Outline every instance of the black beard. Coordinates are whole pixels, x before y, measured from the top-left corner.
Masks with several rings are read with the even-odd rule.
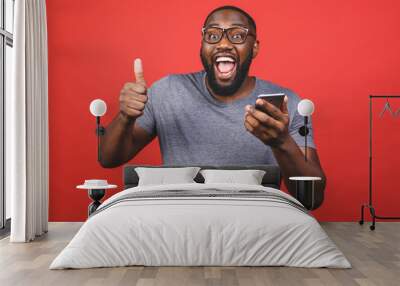
[[[249,54],[244,61],[243,64],[237,63],[237,71],[235,77],[233,81],[230,85],[226,86],[222,86],[217,83],[214,69],[212,63],[210,66],[207,61],[203,55],[200,49],[200,55],[202,63],[207,75],[208,84],[210,88],[216,95],[225,96],[230,96],[237,92],[246,78],[247,77],[252,60],[253,55],[253,51],[251,49]]]

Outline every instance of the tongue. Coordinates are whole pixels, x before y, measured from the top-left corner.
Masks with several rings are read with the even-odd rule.
[[[217,66],[219,71],[219,72],[223,73],[227,73],[233,70],[234,66],[234,63],[230,62],[220,62],[220,64],[219,62]]]

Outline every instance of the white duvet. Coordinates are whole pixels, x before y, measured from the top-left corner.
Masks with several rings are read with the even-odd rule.
[[[112,196],[101,205],[98,212],[86,221],[72,240],[50,265],[50,269],[103,267],[136,265],[157,266],[279,266],[351,268],[350,264],[342,253],[330,239],[314,218],[299,208],[284,201],[300,204],[292,197],[276,189],[252,185],[224,184],[193,184],[162,185],[130,188]],[[205,194],[209,191],[230,192],[262,191],[284,200],[267,199],[250,197],[199,197],[177,196],[169,198],[143,198],[117,201],[125,196],[136,195],[140,192],[153,191],[163,192],[168,190],[195,191]]]

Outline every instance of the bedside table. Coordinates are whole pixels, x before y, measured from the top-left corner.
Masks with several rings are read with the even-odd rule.
[[[101,204],[100,200],[103,198],[107,189],[112,189],[117,187],[117,185],[114,185],[108,184],[107,180],[103,180],[93,179],[91,180],[85,180],[84,184],[76,186],[77,189],[84,189],[88,190],[88,194],[90,198],[91,198],[93,202],[88,206],[88,218],[93,212],[97,211],[96,210]]]
[[[314,196],[315,182],[323,179],[320,177],[298,176],[294,176],[296,177],[289,177],[289,180],[294,182],[295,184],[295,198],[301,202],[304,206],[306,209],[311,210],[314,208]]]

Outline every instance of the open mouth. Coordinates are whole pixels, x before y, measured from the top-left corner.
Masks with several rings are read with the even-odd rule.
[[[226,81],[234,77],[236,70],[236,60],[234,57],[230,56],[217,56],[215,59],[215,63],[214,67],[217,80],[218,79]]]

